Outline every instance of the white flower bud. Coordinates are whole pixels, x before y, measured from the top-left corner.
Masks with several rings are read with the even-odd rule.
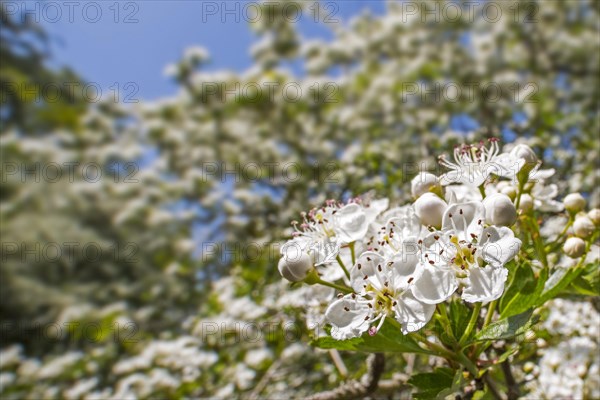
[[[535,365],[533,362],[529,361],[525,363],[523,367],[523,371],[526,373],[530,373],[534,370],[535,366]]]
[[[526,213],[532,210],[534,206],[534,202],[532,197],[528,194],[523,194],[521,197],[520,201],[519,208],[522,212]]]
[[[534,151],[527,145],[523,144],[518,144],[520,145],[515,146],[510,153],[510,156],[514,159],[522,159],[525,163],[521,169],[529,171],[535,167],[538,163],[538,159]]]
[[[563,250],[568,257],[575,258],[581,257],[585,251],[585,242],[581,238],[575,237],[569,237],[565,242],[563,246]]]
[[[424,194],[432,191],[438,189],[441,193],[441,186],[437,177],[430,173],[425,172],[421,172],[411,180],[411,193],[414,198],[417,198]]]
[[[444,212],[447,207],[447,203],[436,195],[432,193],[425,193],[418,198],[414,203],[415,213],[420,218],[422,225],[429,225],[437,228],[441,228]]]
[[[593,233],[595,229],[595,226],[591,219],[586,216],[577,217],[573,225],[573,230],[576,236],[584,239],[590,237]]]
[[[596,208],[588,212],[588,216],[593,223],[597,226],[599,226],[600,224],[600,209]]]
[[[485,198],[483,202],[485,209],[485,214],[486,222],[491,225],[504,226],[511,226],[517,221],[517,212],[515,207],[511,200],[507,195],[501,193],[497,193]]]
[[[299,282],[304,280],[313,267],[313,263],[309,254],[303,250],[302,250],[300,245],[291,241],[282,247],[282,256],[278,264],[278,269],[281,275],[286,279],[292,282]]]
[[[576,213],[584,209],[586,205],[586,201],[581,194],[577,193],[571,193],[566,196],[563,201],[564,206],[569,212]]]

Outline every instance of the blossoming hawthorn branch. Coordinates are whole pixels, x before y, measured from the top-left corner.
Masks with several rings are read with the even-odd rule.
[[[501,151],[498,139],[456,147],[452,161],[441,155],[440,164],[450,170],[439,177],[422,171],[410,182],[414,203],[389,207],[389,199],[373,199],[370,194],[343,202],[333,200],[302,215],[302,223],[294,222],[294,237],[282,246],[278,269],[283,277],[291,282],[325,286],[326,291],[314,291],[314,296],[324,296],[324,301],[337,291],[323,315],[330,328],[325,337],[316,337],[315,345],[325,348],[371,352],[421,353],[442,358],[456,377],[446,393],[467,388],[472,382],[478,389],[498,396],[494,367],[501,362],[505,378],[503,383],[513,398],[519,394],[507,358],[518,352],[521,344],[518,339],[537,321],[536,310],[547,301],[558,295],[571,281],[584,272],[591,246],[599,235],[599,209],[583,212],[587,201],[579,194],[568,194],[562,203],[554,198],[559,194],[555,185],[548,182],[554,171],[541,169],[542,163],[530,147],[520,144],[505,152]],[[555,243],[545,243],[540,234],[540,219],[567,212],[568,224]],[[565,255],[579,261],[566,272],[551,265],[549,254],[562,246]],[[525,299],[519,298],[519,274],[526,269],[537,281],[532,295]],[[512,346],[502,354],[493,344],[506,339]]]

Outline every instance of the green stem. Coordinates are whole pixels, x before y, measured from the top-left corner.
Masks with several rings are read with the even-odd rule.
[[[416,332],[415,331],[412,335],[420,342],[427,346],[431,350],[436,353],[438,353],[437,355],[441,356],[449,360],[453,360],[457,361],[456,355],[441,345],[429,341],[423,334]]]
[[[350,251],[351,253],[351,257],[352,265],[355,265],[356,261],[355,254],[355,242],[353,242],[349,244]]]
[[[486,316],[483,324],[482,329],[489,325],[491,322],[498,302],[499,301],[495,300],[488,305],[488,308]],[[476,346],[474,351],[475,357],[479,357],[479,356],[490,344],[490,342],[485,342],[481,344]]]
[[[338,285],[337,284],[322,280],[323,279],[317,279],[316,283],[333,288],[338,290],[343,293],[348,294],[353,292],[353,290],[344,286]]]
[[[520,179],[519,178],[518,193],[517,198],[515,206],[518,211],[519,209],[520,204],[521,200],[521,197],[523,193],[526,182],[524,182]]]
[[[489,325],[493,317],[494,312],[497,305],[497,300],[493,300],[488,306],[487,314],[486,315],[482,329]]]
[[[475,303],[471,316],[465,331],[461,337],[459,341],[459,343],[461,346],[465,344],[473,330],[476,325],[478,319],[482,304],[479,302],[480,303]]]
[[[478,369],[474,362],[472,361],[461,352],[459,351],[457,354],[457,358],[460,363],[467,368],[470,373],[476,378],[478,377]]]
[[[486,195],[485,191],[484,184],[482,184],[479,186],[479,190],[482,196],[482,199],[485,199]]]
[[[339,255],[337,255],[336,258],[337,261],[340,266],[343,270],[347,278],[350,279],[350,275],[347,269],[344,264]]]
[[[546,255],[545,247],[542,240],[539,228],[537,221],[533,215],[532,217],[528,218],[530,227],[533,229],[532,237],[534,241],[535,246],[544,268],[548,269],[547,253]]]
[[[560,248],[563,243],[563,239],[566,234],[568,230],[572,225],[574,221],[573,217],[570,213],[569,215],[569,219],[567,223],[562,231],[553,242],[553,243],[545,247],[546,254],[547,253],[551,253],[555,251],[559,248]]]
[[[445,333],[447,333],[450,339],[454,344],[458,344],[458,342],[454,335],[452,331],[452,326],[448,316],[447,309],[445,303],[439,303],[437,306],[436,312],[439,316],[440,321],[445,329]]]

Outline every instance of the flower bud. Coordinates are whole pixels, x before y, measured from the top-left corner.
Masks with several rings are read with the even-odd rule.
[[[514,159],[522,159],[525,163],[521,168],[521,170],[531,171],[538,163],[538,159],[535,153],[528,145],[523,144],[519,144],[514,147],[510,153],[510,156]]]
[[[528,194],[523,194],[521,197],[520,201],[519,208],[523,213],[527,213],[532,210],[534,206],[534,202],[532,197]]]
[[[447,207],[447,203],[436,195],[432,193],[425,193],[416,200],[414,204],[415,212],[420,219],[423,225],[429,225],[437,228],[441,228],[444,212]]]
[[[586,205],[586,200],[578,193],[571,193],[566,196],[563,200],[563,204],[568,211],[572,213],[576,213],[584,209]]]
[[[584,239],[590,237],[593,233],[595,229],[595,226],[591,219],[586,216],[582,216],[577,218],[573,224],[573,230],[576,236]]]
[[[597,226],[599,226],[600,224],[600,209],[596,208],[589,211],[588,216],[591,221]]]
[[[534,369],[536,365],[533,362],[529,361],[525,363],[523,367],[523,371],[526,373],[531,373]]]
[[[497,193],[485,198],[483,202],[485,209],[486,222],[491,225],[504,226],[511,226],[517,221],[517,214],[516,209],[510,198],[506,195],[501,193]]]
[[[309,254],[305,251],[301,249],[300,245],[288,242],[289,243],[282,247],[282,256],[278,264],[278,269],[281,275],[286,279],[292,282],[299,282],[304,280],[309,274],[309,273],[313,268],[313,262]]]
[[[569,237],[565,242],[563,246],[563,250],[568,257],[575,258],[581,257],[585,251],[585,242],[581,238],[575,237]]]
[[[441,186],[438,180],[437,176],[430,173],[425,172],[421,172],[411,180],[411,193],[414,198],[417,198],[424,194],[432,191],[441,193]]]

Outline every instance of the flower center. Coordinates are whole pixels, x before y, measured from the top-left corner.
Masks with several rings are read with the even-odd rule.
[[[466,271],[472,266],[476,264],[475,254],[477,249],[473,244],[468,242],[464,240],[459,240],[457,235],[453,235],[450,239],[450,243],[455,247],[456,251],[455,255],[450,261],[451,266],[455,269],[458,278],[462,278],[467,276]]]

